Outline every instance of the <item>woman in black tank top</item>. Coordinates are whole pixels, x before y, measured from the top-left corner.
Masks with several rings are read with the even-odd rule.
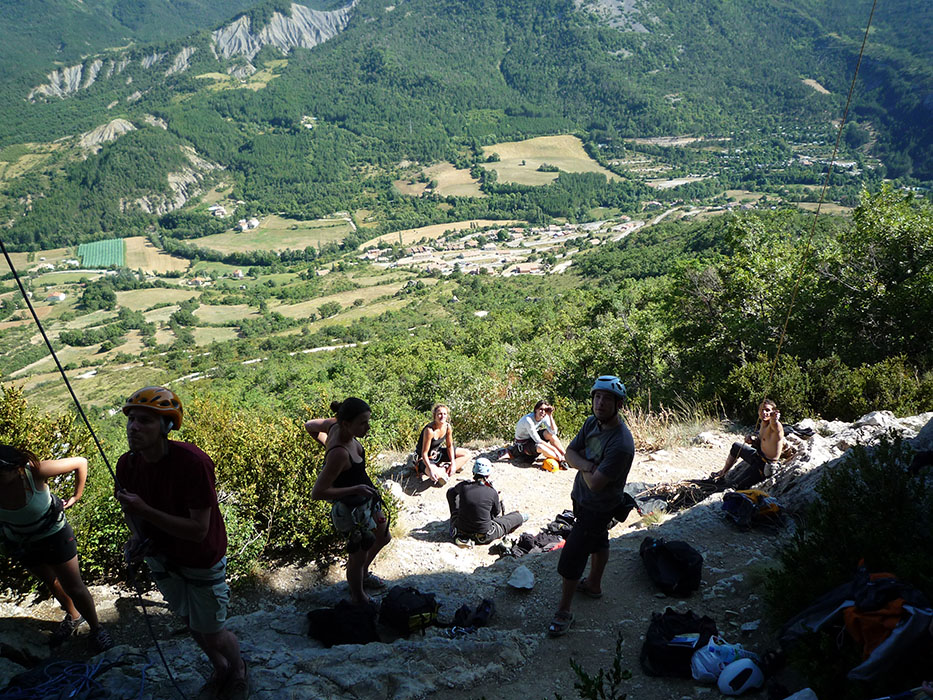
[[[438,404],[432,409],[433,421],[422,429],[415,451],[415,472],[419,475],[423,473],[429,477],[435,486],[444,486],[455,471],[460,472],[467,461],[472,457],[468,450],[453,447],[452,428],[449,422],[449,407],[443,404]]]
[[[370,426],[371,410],[364,400],[351,397],[340,403],[335,402],[330,405],[336,417],[313,419],[306,422],[305,427],[314,439],[326,448],[324,464],[312,489],[312,498],[319,500],[337,501],[352,497],[378,497],[378,492],[365,470],[365,451],[358,439],[366,435]],[[380,510],[375,517],[374,543],[367,549],[360,549],[348,555],[347,578],[352,603],[367,604],[370,600],[364,589],[382,588],[387,584],[369,571],[369,567],[376,555],[389,541],[388,522]]]

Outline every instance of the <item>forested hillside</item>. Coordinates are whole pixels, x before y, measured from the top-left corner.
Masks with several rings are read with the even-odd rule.
[[[31,86],[6,83],[0,122],[0,163],[6,163],[0,217],[10,225],[7,243],[23,248],[126,235],[160,226],[156,216],[126,198],[129,193],[164,192],[171,178],[175,144],[193,147],[198,156],[224,168],[246,210],[309,218],[343,210],[371,210],[382,231],[461,218],[514,216],[537,222],[554,217],[585,218],[592,205],[618,207],[646,197],[631,186],[589,187],[584,202],[563,190],[523,189],[478,172],[487,200],[398,198],[392,185],[399,163],[449,162],[463,169],[477,164],[482,146],[543,134],[579,132],[595,158],[623,160],[629,139],[684,134],[719,139],[717,148],[697,149],[682,164],[687,169],[723,150],[701,185],[693,184],[667,196],[710,197],[731,187],[819,184],[822,166],[796,166],[795,153],[807,144],[828,146],[835,139],[831,122],[840,118],[869,7],[828,8],[822,4],[643,2],[624,12],[622,3],[602,3],[625,15],[625,21],[565,0],[410,1],[395,5],[365,0],[335,11],[347,17],[309,50],[261,31],[311,15],[293,14],[288,3],[265,2],[211,34],[199,32],[164,43],[114,48],[70,63],[47,53],[51,79],[33,73]],[[922,35],[930,29],[930,11],[904,4],[877,13],[842,152],[861,174],[847,181],[872,185],[882,176],[929,179],[932,172],[930,103],[933,75]],[[168,132],[114,140],[96,154],[73,148],[71,139],[120,117],[144,132]],[[105,171],[115,162],[132,162],[142,140],[154,158],[146,166],[125,169],[120,183],[85,179],[82,170]],[[154,3],[132,19],[121,4],[97,11],[122,16],[138,28],[178,26],[158,19]],[[206,4],[175,9],[175,18],[198,16],[203,23],[217,9]],[[829,194],[852,205],[855,194],[840,189]],[[27,43],[13,36],[9,50]],[[89,166],[75,168],[71,163],[88,158]]]

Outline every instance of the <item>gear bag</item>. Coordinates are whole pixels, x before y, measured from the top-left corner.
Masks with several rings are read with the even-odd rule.
[[[437,602],[433,593],[422,593],[413,587],[394,586],[388,592],[382,601],[379,614],[379,622],[400,634],[407,636],[413,631],[420,630],[423,636],[426,627],[436,622],[440,606]]]
[[[686,678],[692,678],[691,660],[695,651],[705,646],[713,635],[718,635],[716,624],[712,619],[706,616],[699,617],[691,611],[680,613],[668,608],[662,613],[653,613],[640,654],[640,664],[646,674],[652,676],[670,676]]]
[[[777,526],[781,524],[783,510],[779,502],[764,491],[756,489],[750,489],[723,493],[722,508],[728,518],[733,520],[740,529],[748,529],[755,525],[762,525]]]
[[[376,628],[376,613],[371,607],[351,604],[347,601],[341,601],[334,607],[313,610],[307,613],[309,625],[308,635],[319,641],[327,648],[337,645],[348,644],[364,644],[381,641]]]
[[[686,542],[678,541],[667,542],[662,538],[645,537],[640,547],[640,556],[653,583],[667,595],[684,596],[699,588],[701,580],[703,557],[699,552]]]

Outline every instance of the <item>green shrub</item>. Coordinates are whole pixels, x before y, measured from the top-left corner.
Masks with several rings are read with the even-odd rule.
[[[267,409],[238,406],[223,397],[196,396],[186,402],[186,420],[182,439],[196,444],[212,458],[216,466],[218,496],[228,517],[228,560],[237,576],[247,574],[260,556],[295,558],[299,560],[326,562],[336,556],[344,545],[329,522],[330,503],[311,499],[311,491],[323,462],[324,453],[303,428],[302,422]],[[386,499],[390,517],[395,516],[395,504]]]
[[[764,398],[770,398],[776,402],[782,412],[782,420],[797,420],[811,414],[811,405],[809,400],[810,386],[810,378],[801,367],[795,357],[782,354],[778,359],[777,365],[771,377],[773,359],[760,355],[753,361],[732,370],[727,378],[721,397],[723,405],[741,420],[753,425],[757,420],[757,407]]]
[[[780,624],[802,611],[819,596],[850,580],[861,562],[872,572],[891,572],[920,590],[929,598],[933,596],[933,561],[929,556],[933,543],[930,514],[933,507],[933,486],[926,478],[907,475],[910,451],[900,438],[888,436],[873,448],[858,446],[841,462],[825,471],[816,490],[818,498],[809,509],[790,542],[779,554],[780,566],[766,586],[766,598],[771,616]],[[845,675],[859,660],[847,650],[834,655],[818,635],[799,646],[792,660],[797,660],[800,671],[808,673],[807,680],[820,698],[869,697],[883,694],[884,687],[909,687],[904,678],[897,678],[897,685],[883,685],[892,678],[883,679],[866,695],[864,686],[856,687],[845,680]],[[807,664],[807,657],[820,659],[821,664]]]

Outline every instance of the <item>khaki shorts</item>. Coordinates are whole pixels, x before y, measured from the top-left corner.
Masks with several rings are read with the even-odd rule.
[[[229,587],[225,580],[226,556],[211,568],[195,568],[179,566],[169,563],[162,557],[145,557],[153,579],[172,611],[187,619],[189,628],[196,632],[207,634],[217,633],[223,629],[225,623],[229,598]]]

